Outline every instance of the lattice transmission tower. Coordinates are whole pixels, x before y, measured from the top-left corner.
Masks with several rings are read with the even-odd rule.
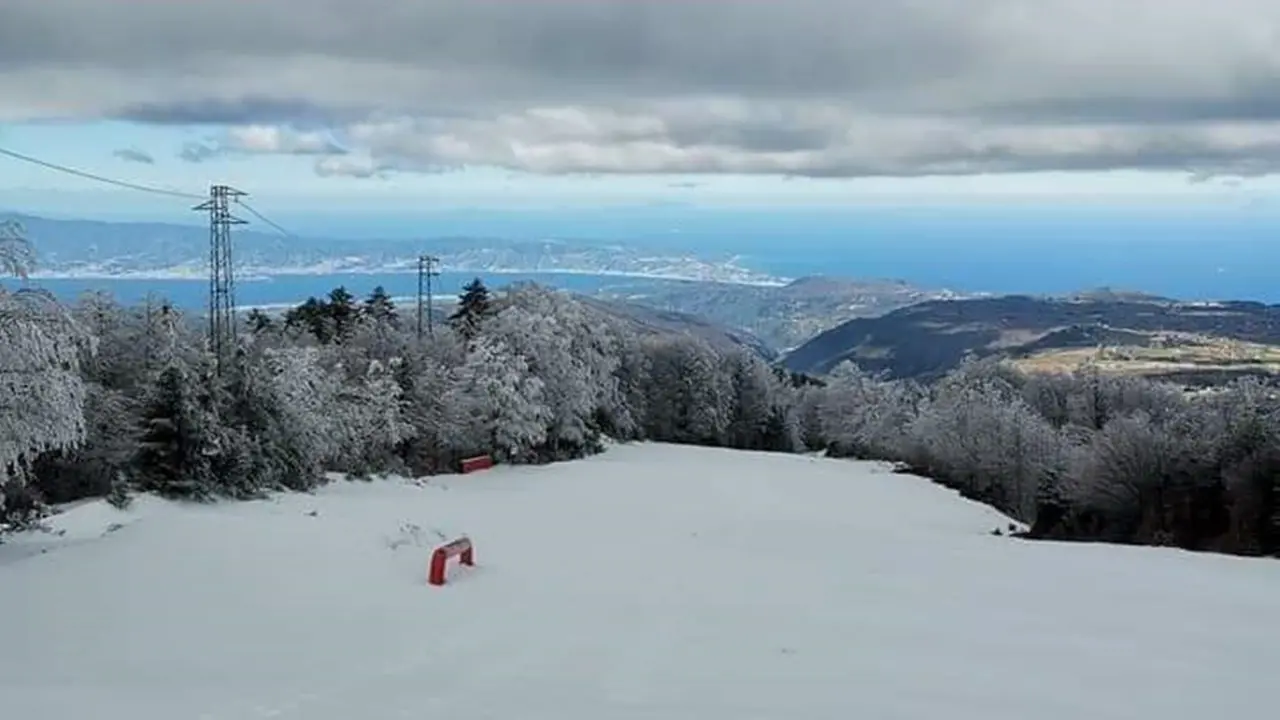
[[[429,255],[421,255],[418,260],[417,326],[417,336],[420,341],[423,337],[424,327],[424,309],[426,321],[426,329],[429,336],[434,338],[434,326],[432,278],[438,277],[440,273],[436,268],[440,258]]]
[[[210,284],[209,289],[209,342],[216,361],[216,370],[220,375],[234,356],[236,348],[235,284],[233,268],[231,226],[248,224],[245,220],[232,216],[230,209],[230,204],[248,194],[226,185],[211,185],[209,200],[195,207],[196,211],[207,211],[209,215],[210,238],[209,257]]]

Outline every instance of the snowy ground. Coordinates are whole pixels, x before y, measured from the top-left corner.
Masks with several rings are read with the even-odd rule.
[[[286,496],[267,502],[189,508],[146,499],[124,514],[96,502],[75,507],[50,523],[65,535],[37,534],[0,546],[0,705],[6,718],[84,720],[482,718],[513,720],[900,718],[939,720],[1265,717],[1280,660],[1280,563],[1136,548],[1030,543],[989,535],[1001,516],[923,481],[889,474],[876,466],[800,457],[643,445],[619,447],[589,461],[436,479],[420,487],[404,481],[335,484],[314,496]],[[435,589],[423,581],[430,546],[465,531],[476,542],[478,567]]]

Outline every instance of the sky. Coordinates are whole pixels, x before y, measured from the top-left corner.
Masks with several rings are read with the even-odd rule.
[[[1248,204],[1275,196],[1280,149],[1280,3],[1270,0],[364,0],[3,0],[0,17],[0,147],[97,174],[198,194],[217,181],[248,191],[260,207],[374,212],[433,207],[537,207],[662,203],[740,206],[1011,201]],[[178,198],[123,191],[0,156],[0,208],[50,212],[187,212]]]

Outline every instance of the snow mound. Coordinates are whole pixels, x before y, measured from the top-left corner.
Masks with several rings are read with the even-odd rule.
[[[126,510],[119,509],[102,500],[95,500],[65,505],[56,509],[53,515],[44,518],[34,530],[5,536],[0,547],[0,565],[17,561],[33,556],[98,539],[123,529],[166,506],[166,502],[155,497],[146,496],[137,498]]]
[[[653,445],[619,445],[590,460],[534,468],[503,468],[451,479],[448,488],[399,480],[335,483],[311,495],[286,495],[266,501],[193,506],[142,499],[127,513],[90,503],[50,521],[65,531],[56,550],[0,565],[0,674],[6,716],[78,720],[496,718],[520,720],[826,718],[1161,718],[1264,716],[1280,654],[1280,626],[1272,619],[1280,572],[1276,563],[1151,549],[1031,543],[990,534],[1008,520],[935,485],[876,465],[805,457]],[[438,589],[424,582],[432,546],[464,533],[475,541],[477,566]],[[37,532],[17,544],[51,541]]]

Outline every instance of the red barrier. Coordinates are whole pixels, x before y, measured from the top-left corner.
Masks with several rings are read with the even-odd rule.
[[[474,566],[473,546],[470,540],[464,536],[438,548],[432,554],[428,576],[428,584],[440,586],[445,585],[445,574],[447,561],[453,557],[459,557],[460,564],[468,566]]]
[[[492,468],[494,463],[491,456],[486,455],[463,459],[461,462],[461,472],[465,474],[481,470]]]

